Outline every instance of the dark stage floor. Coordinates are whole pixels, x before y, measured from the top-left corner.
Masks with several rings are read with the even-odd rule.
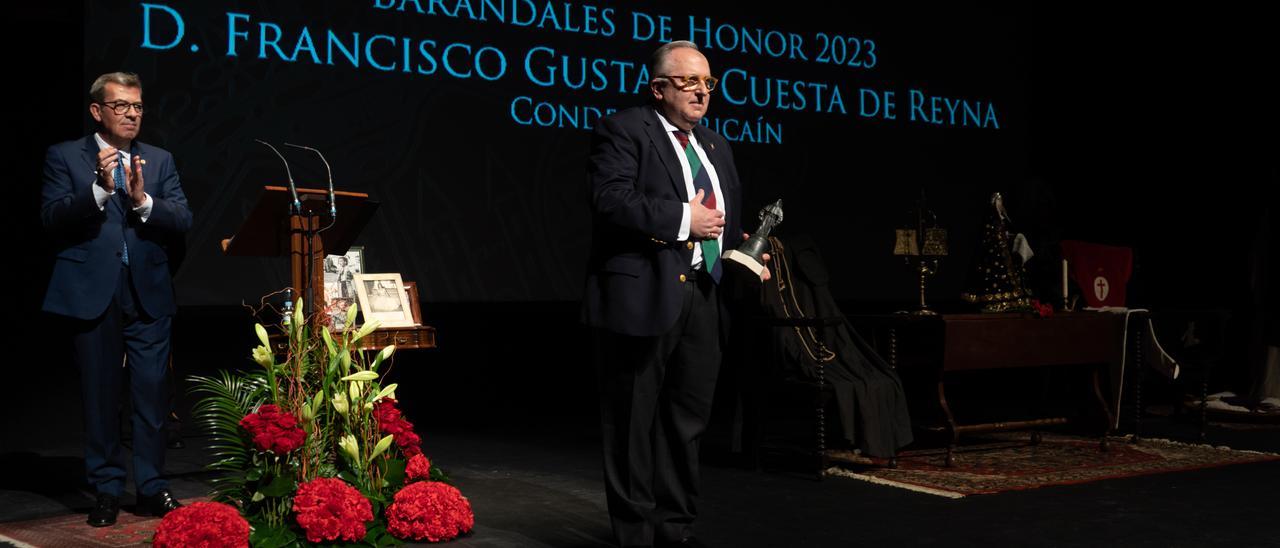
[[[949,499],[834,476],[818,483],[808,474],[783,468],[756,472],[724,452],[719,434],[707,444],[699,536],[713,547],[837,547],[867,545],[1023,546],[1277,546],[1276,502],[1280,489],[1280,461]],[[574,307],[529,306],[523,308],[459,307],[451,317],[444,306],[433,307],[431,324],[441,328],[442,348],[398,357],[392,373],[408,416],[418,426],[427,456],[446,470],[474,506],[477,526],[473,534],[452,544],[469,547],[608,546],[610,535],[600,475],[593,374],[573,345],[579,338]],[[4,385],[9,395],[0,432],[0,522],[87,512],[93,501],[83,484],[78,375],[57,356],[59,345],[33,337],[52,356],[40,367],[9,367]],[[219,316],[185,322],[175,334],[175,356],[190,372],[209,373],[219,368],[245,366],[254,335],[242,311],[230,310]],[[185,449],[169,451],[169,470],[177,495],[188,498],[205,494],[203,439],[188,432]],[[1210,426],[1209,442],[1236,448],[1280,453],[1280,430]],[[1193,425],[1154,416],[1144,426],[1146,436],[1194,440]],[[498,316],[513,326],[552,326],[544,329],[509,330],[508,344],[492,344],[481,327]]]
[[[972,497],[953,500],[840,478],[817,481],[786,469],[756,472],[730,464],[706,464],[699,534],[712,546],[972,545],[977,546],[1258,546],[1276,542],[1275,501],[1280,488],[1280,461]],[[594,427],[581,420],[558,420],[504,428],[424,429],[424,444],[430,457],[446,468],[473,505],[478,521],[473,534],[452,544],[469,547],[542,546],[565,547],[608,546],[609,532],[602,492]],[[92,500],[77,480],[82,466],[75,443],[31,444],[9,437],[1,456],[0,521],[25,520],[88,510]],[[187,448],[168,453],[174,488],[181,497],[196,497],[204,493],[202,438],[191,436]],[[1209,432],[1215,441],[1235,447],[1277,451],[1280,440],[1276,430],[1239,431],[1215,427]],[[1188,426],[1155,419],[1149,425],[1152,434],[1189,434]]]

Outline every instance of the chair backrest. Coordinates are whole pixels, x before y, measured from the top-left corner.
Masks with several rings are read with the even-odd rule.
[[[1114,246],[1071,240],[1065,240],[1061,242],[1063,256],[1070,266],[1070,276],[1075,280],[1088,307],[1125,307],[1126,286],[1132,274],[1133,262],[1132,249],[1128,247]]]

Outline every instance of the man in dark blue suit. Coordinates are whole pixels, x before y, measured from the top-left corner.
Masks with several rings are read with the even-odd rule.
[[[691,545],[698,492],[698,447],[709,418],[729,318],[719,287],[724,269],[719,253],[741,244],[741,188],[729,142],[699,123],[706,112],[715,83],[707,61],[692,42],[668,42],[655,52],[650,66],[652,104],[618,112],[601,120],[594,133],[588,166],[593,218],[593,233],[582,315],[593,331],[594,355],[600,378],[606,495],[615,538],[621,546]]]
[[[144,112],[140,79],[132,73],[109,73],[100,77],[91,85],[89,112],[101,127],[93,135],[49,147],[44,165],[41,218],[58,251],[42,309],[63,317],[70,327],[73,355],[80,370],[86,434],[85,459],[88,482],[98,491],[95,506],[87,518],[91,526],[107,526],[115,522],[126,476],[119,424],[121,383],[127,366],[132,406],[133,468],[139,510],[160,516],[181,505],[172,495],[162,473],[166,441],[163,429],[168,408],[166,379],[172,317],[176,310],[168,253],[191,227],[192,219],[170,152],[135,141]]]

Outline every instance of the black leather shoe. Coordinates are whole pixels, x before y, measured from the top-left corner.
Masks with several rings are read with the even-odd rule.
[[[119,510],[119,498],[115,496],[98,492],[94,508],[88,513],[87,524],[94,527],[104,527],[112,525],[116,523]]]
[[[162,517],[169,512],[183,505],[172,495],[168,489],[163,489],[153,495],[147,496],[139,494],[137,498],[137,506],[140,513],[145,513],[157,517]]]

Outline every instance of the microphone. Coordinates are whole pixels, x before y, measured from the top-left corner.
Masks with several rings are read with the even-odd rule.
[[[292,206],[294,214],[302,214],[301,205],[296,186],[292,177],[290,167],[285,158],[275,147],[268,143],[258,139],[253,140],[264,145],[271,149],[281,160],[285,167],[290,190],[293,200]]]
[[[295,148],[311,151],[317,154],[326,168],[328,179],[328,197],[330,209],[330,214],[331,218],[336,218],[336,202],[331,168],[324,156],[319,150],[311,147],[293,144],[287,142],[283,145]]]

